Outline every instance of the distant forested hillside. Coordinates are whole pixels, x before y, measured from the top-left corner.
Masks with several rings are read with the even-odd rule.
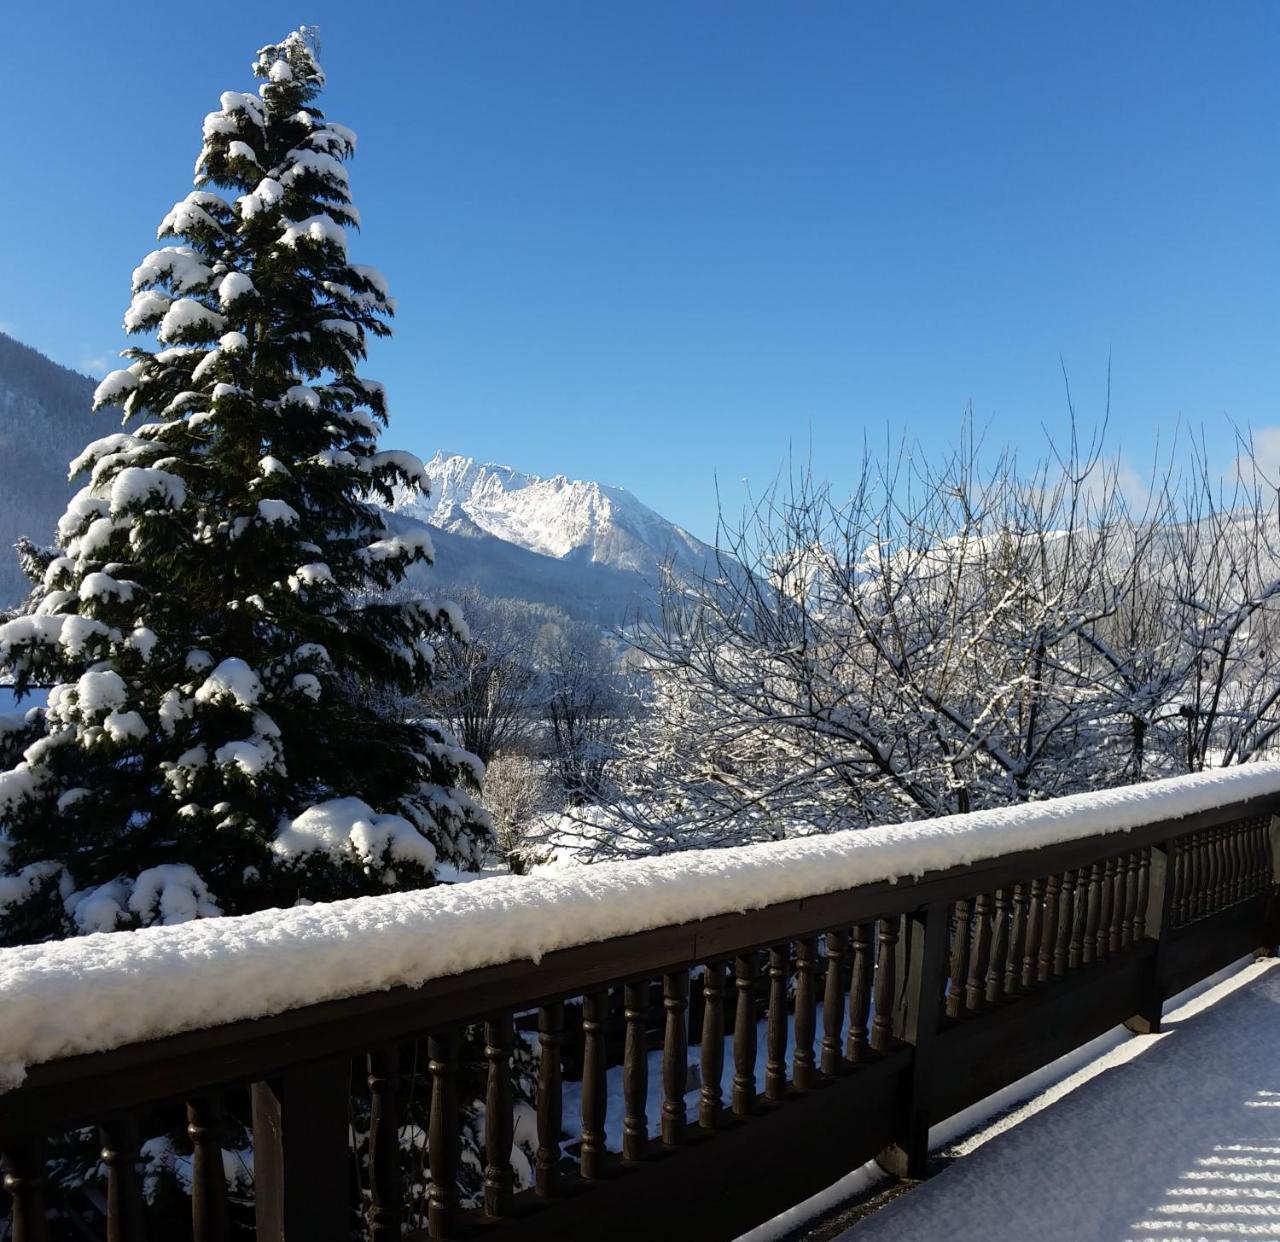
[[[115,429],[111,415],[92,420],[90,412],[94,380],[58,365],[30,348],[0,332],[0,607],[12,606],[24,596],[26,588],[12,545],[23,534],[42,544],[52,543],[54,528],[73,489],[66,479],[68,463],[91,439]]]

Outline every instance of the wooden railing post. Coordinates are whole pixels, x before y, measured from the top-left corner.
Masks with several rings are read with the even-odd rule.
[[[369,1171],[370,1202],[368,1219],[370,1242],[399,1242],[401,1231],[401,1182],[399,1132],[401,1121],[400,1092],[400,1061],[398,1047],[390,1046],[371,1051],[367,1059],[367,1082],[370,1090]]]
[[[138,1124],[135,1117],[127,1116],[107,1121],[100,1127],[101,1157],[108,1174],[107,1205],[107,1242],[141,1242],[144,1237],[144,1205],[139,1166]]]
[[[194,1242],[226,1242],[229,1233],[226,1180],[222,1147],[223,1115],[221,1099],[216,1095],[203,1095],[187,1100],[187,1132],[192,1144],[191,1207]]]
[[[725,961],[714,961],[707,964],[704,973],[703,999],[704,1003],[701,1038],[701,1082],[699,1106],[699,1125],[705,1129],[715,1129],[720,1122],[723,1106],[722,1080],[724,1057],[724,1029]]]
[[[1144,938],[1156,942],[1154,951],[1150,953],[1143,970],[1135,1013],[1124,1025],[1136,1034],[1154,1034],[1160,1031],[1164,997],[1161,979],[1162,956],[1174,915],[1175,887],[1175,855],[1178,848],[1176,840],[1171,839],[1152,847],[1147,872],[1146,902],[1143,921]]]
[[[1269,818],[1266,833],[1266,849],[1269,854],[1269,865],[1263,873],[1270,878],[1270,887],[1266,899],[1266,946],[1270,954],[1274,955],[1280,947],[1280,815],[1273,815]]]
[[[428,1192],[428,1231],[433,1242],[447,1238],[453,1230],[459,1208],[458,1171],[461,1150],[457,1081],[461,1039],[456,1030],[447,1030],[431,1035],[428,1040],[428,1066],[432,1084],[428,1137],[428,1153],[431,1181]]]
[[[564,1037],[564,1005],[561,1000],[540,1007],[538,1020],[539,1066],[537,1093],[537,1123],[538,1145],[535,1160],[535,1190],[540,1197],[549,1198],[558,1193],[560,1177],[560,1140],[562,1124],[562,1049]]]
[[[660,1134],[663,1144],[673,1146],[683,1141],[687,1122],[685,1098],[688,1074],[688,1024],[689,972],[685,970],[663,974],[663,1000],[665,1016],[662,1062],[663,1097],[660,1115]]]
[[[43,1142],[33,1139],[6,1149],[2,1158],[3,1176],[2,1181],[4,1189],[11,1197],[10,1222],[13,1242],[48,1242],[49,1236],[43,1191],[45,1176]]]
[[[353,1221],[349,1173],[350,1060],[341,1058],[295,1067],[276,1080],[252,1084],[256,1238],[261,1242],[298,1242],[315,1238],[318,1242],[347,1242]]]
[[[912,1060],[902,1075],[893,1124],[894,1141],[877,1156],[878,1162],[893,1176],[916,1179],[924,1174],[928,1153],[928,1134],[931,1118],[932,1050],[944,1011],[944,983],[947,971],[949,909],[943,901],[905,915],[897,953],[896,989],[893,1007],[894,1036],[912,1048]]]
[[[499,1217],[509,1214],[513,1195],[514,1177],[511,1161],[513,1142],[513,1096],[511,1078],[511,1061],[514,1040],[513,1021],[509,1013],[484,1022],[484,1048],[488,1067],[485,1115],[485,1134],[484,1207],[488,1216]]]
[[[581,1176],[586,1181],[601,1177],[606,1159],[606,1134],[605,1130],[607,1107],[606,1037],[609,1012],[609,992],[604,990],[590,993],[583,997],[582,1024],[584,1035],[584,1054],[581,1093],[581,1140],[579,1162]]]
[[[624,993],[625,1039],[623,1075],[624,1113],[622,1152],[624,1160],[637,1161],[644,1158],[648,1145],[647,1092],[648,1078],[647,1019],[649,1000],[649,980],[625,985]]]

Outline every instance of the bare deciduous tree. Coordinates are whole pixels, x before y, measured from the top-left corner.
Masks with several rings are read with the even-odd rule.
[[[970,439],[937,466],[905,447],[879,461],[866,457],[853,495],[840,502],[803,472],[773,487],[722,540],[723,573],[697,584],[667,579],[660,619],[634,636],[648,676],[647,713],[620,748],[627,789],[610,809],[632,829],[643,823],[656,850],[980,809],[1257,757],[1280,730],[1280,671],[1274,665],[1280,569],[1274,491],[1245,460],[1237,478],[1216,484],[1202,444],[1178,447],[1134,495],[1116,464],[1102,457],[1100,437],[1081,445],[1073,433],[1069,446],[1026,471],[1010,454],[989,457]]]

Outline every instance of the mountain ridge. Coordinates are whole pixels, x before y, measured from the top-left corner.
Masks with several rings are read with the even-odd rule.
[[[426,463],[433,490],[429,499],[413,489],[400,488],[387,520],[396,527],[421,522],[429,526],[437,549],[436,565],[413,570],[411,584],[433,595],[469,587],[491,595],[557,605],[574,617],[610,627],[654,610],[660,574],[668,561],[679,575],[699,575],[714,566],[715,550],[644,504],[625,488],[559,475],[544,477],[440,450]],[[28,589],[11,546],[23,535],[42,545],[52,542],[57,522],[77,485],[67,479],[67,465],[87,443],[114,428],[91,414],[94,380],[63,367],[28,346],[0,332],[0,608],[18,605]]]
[[[438,451],[424,464],[433,489],[430,498],[407,488],[400,488],[392,507],[396,512],[420,518],[435,527],[459,532],[476,529],[539,554],[562,560],[572,557],[653,578],[667,559],[679,570],[701,569],[715,557],[714,549],[652,509],[625,488],[589,480],[574,480],[563,474],[545,477],[464,455]]]
[[[430,528],[438,551],[435,568],[412,579],[425,590],[472,588],[493,595],[558,605],[574,617],[613,627],[655,611],[660,577],[668,565],[681,578],[716,572],[716,551],[639,500],[626,488],[558,475],[544,477],[465,455],[437,451],[424,465],[432,489],[429,497],[414,488],[398,488],[391,510],[392,521],[422,523]]]
[[[19,603],[29,586],[19,567],[13,545],[24,536],[43,546],[53,539],[56,525],[76,487],[67,479],[67,464],[92,440],[112,430],[110,418],[96,422],[91,412],[95,380],[58,364],[35,349],[0,332],[0,608]]]

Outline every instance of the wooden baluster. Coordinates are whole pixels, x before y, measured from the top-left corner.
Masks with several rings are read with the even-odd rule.
[[[398,1047],[392,1045],[370,1052],[367,1059],[367,1082],[370,1092],[370,1116],[368,1146],[370,1169],[369,1181],[371,1198],[368,1222],[371,1242],[399,1242],[401,1231],[401,1181],[399,1136],[400,1116],[400,1056]]]
[[[454,1231],[459,1205],[458,1176],[461,1144],[457,1084],[460,1039],[457,1032],[450,1031],[429,1036],[428,1042],[428,1067],[432,1083],[428,1139],[428,1153],[431,1182],[428,1192],[428,1221],[430,1238],[445,1239]]]
[[[1203,833],[1190,837],[1187,854],[1189,891],[1188,896],[1188,918],[1191,922],[1202,916],[1205,908],[1203,891],[1206,866]]]
[[[647,1020],[649,1001],[649,981],[628,983],[624,989],[624,1007],[625,1029],[623,1076],[624,1111],[622,1153],[624,1160],[637,1161],[644,1158],[648,1144],[647,1094],[648,1078]]]
[[[11,1199],[9,1220],[12,1242],[49,1242],[49,1232],[44,1199],[45,1167],[43,1142],[34,1139],[12,1145],[4,1151],[2,1164],[3,1172],[2,1184]]]
[[[1076,876],[1074,870],[1068,870],[1061,875],[1057,906],[1058,916],[1052,963],[1052,972],[1055,977],[1061,977],[1066,974],[1075,912],[1075,894]]]
[[[1191,914],[1193,919],[1202,917],[1208,912],[1207,891],[1207,883],[1209,864],[1207,841],[1207,833],[1202,832],[1195,834],[1193,848],[1190,856],[1193,863],[1191,872],[1193,881],[1191,897]]]
[[[1268,883],[1270,864],[1267,835],[1267,818],[1261,817],[1252,822],[1249,831],[1249,855],[1250,859],[1248,892],[1252,895],[1265,890]]]
[[[1227,863],[1228,871],[1226,890],[1226,902],[1232,905],[1243,897],[1243,865],[1244,861],[1242,824],[1237,823],[1226,828]]]
[[[707,965],[704,976],[703,999],[704,1003],[700,1061],[701,1081],[699,1104],[699,1123],[702,1128],[713,1129],[719,1124],[723,1108],[722,1095],[722,1083],[724,1052],[725,961],[716,961]]]
[[[1079,969],[1083,963],[1083,953],[1086,931],[1091,869],[1086,866],[1078,869],[1075,876],[1075,883],[1071,931],[1068,947],[1068,971]]]
[[[816,1076],[814,1044],[816,1029],[816,968],[817,946],[815,938],[804,938],[796,943],[796,981],[794,1026],[795,1038],[792,1061],[792,1076],[794,1085],[801,1090],[811,1089]]]
[[[749,953],[735,958],[735,985],[737,994],[733,1045],[735,1070],[732,1086],[732,1108],[735,1115],[749,1116],[756,1108],[756,1090],[755,1067],[757,1043],[754,988],[758,970],[758,953]]]
[[[1082,953],[1083,965],[1090,965],[1098,960],[1098,931],[1101,924],[1104,869],[1102,863],[1094,862],[1089,869],[1089,873],[1086,915]]]
[[[1212,912],[1212,871],[1213,865],[1211,831],[1206,830],[1197,834],[1198,842],[1197,850],[1199,857],[1198,865],[1197,906],[1198,917],[1203,917]]]
[[[842,1063],[842,1041],[844,1006],[844,971],[847,958],[847,935],[842,929],[827,932],[825,939],[826,957],[823,1003],[823,1035],[821,1045],[821,1070],[824,1075],[833,1076],[839,1073]]]
[[[661,1137],[664,1144],[676,1145],[684,1139],[687,1122],[685,1096],[688,1079],[688,1020],[689,974],[687,970],[665,974],[663,978],[663,998],[666,1017],[663,1047],[663,1100],[661,1112]]]
[[[608,991],[598,991],[583,997],[582,1022],[584,1037],[584,1051],[581,1108],[582,1134],[580,1153],[580,1173],[584,1180],[594,1180],[602,1175],[606,1153],[605,1127],[607,1110],[606,1044],[609,998]]]
[[[992,897],[984,894],[977,897],[974,905],[971,926],[972,943],[968,974],[965,986],[965,1005],[970,1012],[979,1012],[986,1000],[986,978],[989,966],[991,933],[990,916]]]
[[[144,1237],[144,1204],[139,1168],[140,1161],[137,1123],[133,1117],[123,1117],[106,1123],[100,1128],[101,1158],[107,1172],[107,1242],[141,1242]]]
[[[1023,958],[1021,981],[1024,990],[1032,988],[1038,979],[1038,961],[1042,931],[1042,924],[1045,883],[1044,879],[1036,879],[1031,883],[1026,923],[1026,940]]]
[[[846,1039],[845,1056],[851,1063],[862,1063],[869,1055],[868,1024],[871,1003],[874,960],[873,926],[869,922],[855,925],[852,935],[852,973],[849,998],[849,1031]]]
[[[1011,906],[1011,895],[1008,887],[997,891],[994,901],[990,963],[987,979],[985,998],[988,1005],[994,1005],[1002,998],[1009,953],[1009,941]]]
[[[1223,862],[1221,849],[1222,829],[1214,828],[1207,833],[1207,848],[1209,857],[1208,868],[1209,877],[1207,889],[1207,913],[1216,913],[1221,906],[1221,893],[1223,870]]]
[[[779,1100],[785,1097],[787,1084],[786,1075],[787,1011],[787,985],[790,965],[788,946],[776,946],[769,951],[768,974],[770,980],[766,1035],[765,1098],[771,1100]]]
[[[969,932],[971,905],[969,899],[959,899],[954,906],[953,925],[945,1009],[946,1017],[956,1018],[964,1015],[966,1002],[965,992],[968,974]]]
[[[1203,850],[1200,834],[1193,834],[1186,839],[1187,889],[1187,922],[1194,921],[1202,912],[1202,898],[1201,893],[1203,870]]]
[[[1041,982],[1047,981],[1053,974],[1053,960],[1056,947],[1058,924],[1058,903],[1061,881],[1060,875],[1050,875],[1046,881],[1040,943],[1037,953],[1037,980]]]
[[[1144,847],[1139,854],[1137,885],[1137,904],[1135,909],[1132,932],[1132,938],[1135,944],[1141,943],[1145,938],[1147,913],[1150,896],[1150,883],[1151,847]]]
[[[1245,871],[1246,863],[1244,826],[1238,823],[1232,831],[1231,837],[1232,855],[1232,867],[1231,900],[1238,903],[1245,895]]]
[[[541,1197],[553,1197],[559,1189],[561,1155],[560,1142],[562,1127],[562,1052],[564,1036],[564,1005],[561,1000],[540,1007],[538,1022],[539,1064],[537,1095],[537,1122],[538,1144],[535,1160],[535,1191]]]
[[[1171,922],[1173,926],[1180,926],[1186,922],[1189,914],[1188,896],[1189,892],[1189,859],[1187,837],[1171,841],[1169,847],[1173,864],[1174,884]]]
[[[225,1242],[228,1235],[227,1189],[222,1153],[222,1110],[220,1097],[210,1095],[189,1100],[187,1104],[187,1132],[193,1147],[191,1193],[194,1242]]]
[[[1098,961],[1104,961],[1109,953],[1110,930],[1114,905],[1115,858],[1110,858],[1104,862],[1101,888],[1100,915],[1096,938],[1096,956]]]
[[[1108,931],[1108,951],[1110,955],[1119,953],[1122,946],[1121,928],[1125,918],[1125,859],[1121,856],[1110,860],[1114,868],[1112,883],[1113,894],[1110,925]]]
[[[871,1032],[871,1048],[879,1053],[889,1050],[893,1042],[893,1019],[892,1008],[896,990],[896,948],[899,935],[900,916],[881,917],[878,924],[878,940],[874,990],[874,1004],[875,1012]]]
[[[486,1165],[484,1173],[484,1210],[491,1217],[501,1217],[509,1214],[513,1195],[514,1177],[511,1162],[513,1139],[513,1105],[511,1075],[511,1057],[513,1042],[513,1027],[511,1015],[484,1021],[484,1051],[488,1066],[485,1117],[485,1137]]]
[[[1015,996],[1020,990],[1026,935],[1028,900],[1028,885],[1019,882],[1012,890],[1011,901],[1012,908],[1009,943],[1004,980],[1004,995]]]
[[[1124,894],[1124,902],[1121,926],[1121,951],[1129,949],[1134,944],[1133,931],[1138,901],[1138,874],[1139,854],[1135,851],[1127,854],[1123,860],[1124,878],[1123,888]]]

